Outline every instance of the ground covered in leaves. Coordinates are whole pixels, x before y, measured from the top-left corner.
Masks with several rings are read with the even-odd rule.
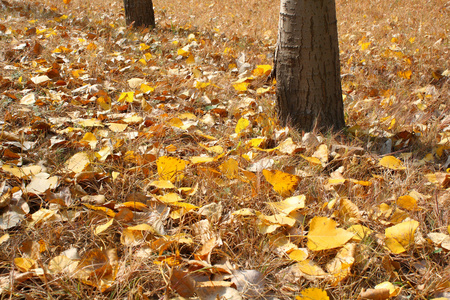
[[[278,1],[155,1],[157,28],[150,30],[127,29],[120,1],[1,1],[0,32],[0,288],[1,298],[28,299],[167,299],[182,297],[241,299],[246,298],[275,299],[450,299],[450,174],[449,59],[450,3],[438,0],[401,2],[337,0],[340,41],[342,81],[348,129],[338,134],[305,133],[278,126],[274,109],[275,83],[269,79],[277,30]]]

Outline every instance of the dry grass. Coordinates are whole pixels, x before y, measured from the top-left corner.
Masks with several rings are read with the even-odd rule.
[[[324,135],[321,142],[330,148],[337,144],[364,149],[339,153],[324,167],[313,166],[297,154],[281,155],[274,152],[260,152],[258,158],[275,158],[274,169],[302,176],[295,193],[307,196],[307,207],[298,215],[295,227],[279,229],[300,247],[306,247],[309,222],[314,216],[334,217],[344,229],[353,224],[329,203],[338,197],[349,198],[362,212],[360,223],[371,228],[375,233],[359,242],[351,276],[334,286],[324,280],[309,281],[303,277],[292,278],[284,270],[294,262],[274,245],[272,236],[259,233],[257,219],[233,217],[232,213],[245,207],[269,215],[274,213],[264,202],[282,200],[260,172],[252,173],[252,180],[228,179],[218,168],[225,158],[212,162],[204,169],[194,165],[187,166],[185,178],[175,183],[177,187],[196,187],[198,191],[185,201],[200,207],[213,203],[222,205],[223,212],[214,220],[193,212],[176,219],[165,215],[166,206],[153,199],[164,192],[147,185],[159,178],[155,158],[166,155],[187,159],[207,152],[197,144],[208,140],[189,132],[181,133],[167,122],[188,111],[201,118],[211,111],[215,121],[213,126],[198,125],[206,134],[214,136],[230,158],[236,159],[242,171],[253,163],[241,157],[250,150],[232,138],[238,118],[248,116],[254,128],[243,136],[243,141],[260,136],[268,137],[265,148],[273,148],[284,140],[273,135],[279,128],[275,120],[274,93],[256,95],[256,88],[268,86],[263,78],[253,82],[248,93],[238,94],[231,85],[238,77],[228,69],[243,52],[251,65],[271,64],[276,37],[279,1],[154,1],[157,29],[138,31],[126,29],[121,2],[73,0],[68,6],[61,1],[45,0],[38,3],[11,2],[6,15],[0,17],[0,58],[0,124],[2,132],[18,134],[24,140],[36,143],[32,151],[21,151],[4,138],[0,139],[1,164],[42,165],[49,174],[61,176],[60,187],[40,196],[23,194],[30,210],[22,224],[2,231],[0,237],[7,233],[11,236],[0,247],[0,290],[14,283],[10,291],[3,291],[1,299],[158,299],[174,297],[176,293],[170,286],[169,274],[175,269],[168,258],[180,261],[182,267],[189,266],[203,244],[194,229],[202,220],[210,219],[210,232],[222,241],[211,253],[210,264],[228,261],[238,269],[260,271],[267,279],[263,298],[293,299],[305,287],[321,287],[334,299],[356,299],[362,289],[369,289],[382,282],[389,281],[403,288],[398,299],[429,299],[450,288],[449,252],[424,240],[397,256],[384,248],[384,229],[396,223],[395,218],[419,220],[422,237],[431,232],[446,232],[449,221],[450,194],[447,180],[442,187],[430,183],[424,175],[442,171],[449,154],[449,114],[450,76],[443,71],[450,69],[450,2],[441,0],[418,1],[369,1],[341,0],[337,2],[340,42],[342,80],[348,130],[340,135]],[[117,267],[114,281],[103,291],[94,284],[88,285],[72,274],[48,274],[49,261],[70,248],[76,248],[81,258],[105,256],[109,264]],[[93,163],[94,178],[77,180],[64,169],[64,163],[77,152],[91,150],[79,141],[89,131],[114,143],[114,157]],[[123,229],[143,222],[151,223],[156,214],[160,218],[168,237],[181,233],[193,236],[193,244],[172,243],[161,253],[153,246],[157,236],[148,235],[142,243],[132,246],[123,245]],[[109,202],[103,205],[118,212],[119,203],[138,200],[149,205],[148,211],[133,210],[133,221],[118,218],[108,230],[96,235],[93,229],[109,220],[104,211],[86,209],[82,196],[103,194]],[[105,118],[105,122],[121,121],[123,111],[143,116],[143,122],[130,125],[129,130],[139,132],[139,137],[125,139],[122,134],[78,126],[72,119]],[[116,101],[121,93],[130,90],[127,80],[136,77],[145,78],[156,91],[143,97],[153,107],[150,114],[134,103],[122,110]],[[71,72],[81,69],[106,90],[113,101],[113,109],[104,115],[92,95],[73,95],[72,91],[86,83]],[[213,84],[200,91],[192,88],[196,78],[175,53],[186,44],[191,33],[200,45],[195,51],[196,66]],[[61,64],[60,74],[66,85],[33,85],[28,79],[51,67],[53,63]],[[406,171],[393,171],[376,165],[388,140],[394,143],[390,151],[404,161]],[[395,215],[397,198],[414,190],[425,196],[419,200],[420,209]],[[21,279],[27,272],[17,269],[16,257],[33,258],[45,274]],[[0,184],[6,185],[3,195],[11,188],[23,189],[29,182],[0,171]],[[61,219],[33,224],[31,215],[43,208],[56,210]],[[350,182],[330,188],[326,183],[339,167],[344,178],[371,182],[370,186]],[[310,258],[323,268],[336,254],[336,249],[310,253]],[[28,88],[41,97],[41,105],[25,106],[18,103]],[[24,33],[30,26],[56,28],[57,35],[47,37]],[[151,59],[145,67],[136,62],[142,57],[141,42],[150,45]],[[70,62],[59,61],[51,51],[62,46],[73,49],[66,57]],[[308,157],[314,154],[317,145],[305,143],[301,153]],[[237,107],[247,96],[256,99],[256,105],[241,108]],[[51,137],[65,138],[64,146],[50,147]],[[89,52],[80,39],[96,42],[98,49]],[[288,136],[300,144],[303,134],[291,131]],[[379,210],[382,203],[390,204],[391,214]],[[70,127],[79,127],[81,132],[59,133]],[[62,99],[51,99],[51,91],[62,92]],[[214,109],[202,103],[202,96],[208,96]],[[22,43],[28,43],[24,50],[9,50]],[[67,21],[50,21],[67,14]],[[20,160],[11,157],[8,150],[19,154]],[[43,46],[42,52],[33,50],[36,43]],[[175,69],[189,73],[170,74]],[[193,93],[192,97],[183,97],[185,91]],[[57,116],[69,119],[52,122]],[[4,34],[10,26],[14,34]],[[112,180],[113,171],[121,175]],[[105,276],[105,270],[95,274]]]

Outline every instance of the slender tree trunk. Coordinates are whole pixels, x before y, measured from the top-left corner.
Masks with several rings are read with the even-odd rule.
[[[338,130],[345,126],[341,85],[336,13],[334,0],[281,0],[278,40],[275,58],[275,65],[277,85],[277,99],[279,118],[283,124],[289,124],[301,130],[310,131],[316,127],[321,130],[333,129]]]
[[[139,27],[143,26],[146,27],[155,27],[155,22],[154,13],[152,0],[124,0],[124,5],[127,25],[133,24],[134,27]]]

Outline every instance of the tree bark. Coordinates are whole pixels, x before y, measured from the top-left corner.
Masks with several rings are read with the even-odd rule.
[[[152,0],[124,0],[124,6],[126,18],[126,24],[129,25],[133,24],[134,27],[155,27],[155,22],[153,6]]]
[[[275,69],[277,85],[277,102],[279,118],[284,125],[288,124],[300,130],[310,131],[316,128],[323,131],[331,129],[338,130],[345,126],[341,85],[338,38],[335,4],[334,0],[281,0],[278,39],[275,57]]]

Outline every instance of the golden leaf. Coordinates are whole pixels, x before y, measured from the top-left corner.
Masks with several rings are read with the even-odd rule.
[[[329,300],[329,298],[326,292],[319,288],[309,288],[302,290],[302,291],[300,296],[296,296],[296,300]]]
[[[397,205],[402,208],[409,210],[413,210],[413,211],[418,209],[417,202],[417,200],[411,196],[409,195],[403,195],[405,196],[400,196],[397,200]]]
[[[109,221],[104,224],[96,226],[95,230],[94,231],[95,234],[97,235],[105,231],[106,230],[113,224],[114,220],[115,219],[110,219]]]
[[[393,156],[385,156],[379,161],[378,165],[384,167],[394,170],[403,170],[407,168],[403,166],[403,162]]]
[[[279,202],[267,202],[268,205],[275,209],[279,212],[287,215],[291,213],[291,212],[305,207],[305,203],[306,197],[303,195],[300,195],[291,197]]]
[[[354,235],[354,234],[341,228],[336,228],[337,223],[333,220],[325,217],[314,217],[311,222],[310,226],[310,230],[307,237],[308,238],[307,247],[313,251],[317,251],[336,248],[342,246],[350,240]]]
[[[225,176],[229,179],[234,179],[238,177],[238,173],[239,169],[238,163],[235,159],[231,158],[230,158],[219,166],[219,168]]]
[[[235,128],[235,133],[239,134],[240,133],[250,125],[250,121],[249,120],[244,118],[240,118],[237,123],[236,127]]]
[[[419,222],[414,220],[410,221],[403,222],[385,229],[386,243],[387,248],[393,253],[398,254],[406,251],[414,242],[414,234],[419,225]]]
[[[188,162],[181,159],[174,157],[170,157],[164,156],[157,159],[156,165],[157,163],[157,169],[159,176],[161,180],[168,180],[172,182],[178,181],[184,179],[184,174],[183,172],[186,167]]]
[[[284,197],[290,195],[294,191],[298,184],[300,180],[298,176],[289,174],[278,170],[271,171],[267,170],[263,170],[262,172],[265,178],[273,187],[275,191]]]

